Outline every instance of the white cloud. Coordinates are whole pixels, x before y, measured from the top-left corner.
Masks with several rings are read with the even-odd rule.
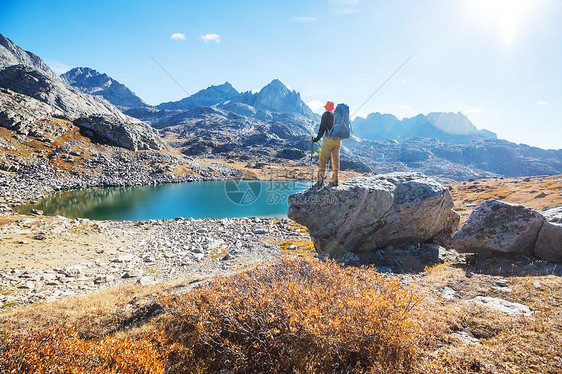
[[[183,33],[175,33],[171,35],[170,39],[175,40],[185,40],[186,38],[185,34]]]
[[[319,21],[317,17],[293,17],[289,19],[291,22],[300,23],[307,23]]]
[[[548,105],[551,103],[547,101],[539,101],[535,103],[537,104],[535,105]]]
[[[467,109],[461,112],[465,113],[463,114],[479,114],[483,112],[483,110],[479,108],[469,108],[471,109]]]
[[[406,84],[407,82],[407,80],[403,80],[402,79],[401,84]]]
[[[314,112],[320,114],[322,114],[324,111],[324,107],[325,103],[321,101],[317,100],[313,100],[308,102],[307,103],[308,107]]]
[[[211,42],[215,42],[218,44],[222,43],[221,42],[220,37],[218,34],[209,33],[211,34],[202,35],[201,38],[201,40],[207,44]]]
[[[56,61],[52,60],[45,60],[46,64],[57,74],[59,75],[64,73],[73,68],[72,67],[72,66]]]

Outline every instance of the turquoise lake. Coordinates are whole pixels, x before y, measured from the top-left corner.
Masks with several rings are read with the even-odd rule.
[[[117,187],[97,188],[63,191],[52,194],[35,204],[19,207],[18,212],[27,214],[34,208],[41,210],[48,216],[60,215],[70,218],[87,218],[95,220],[137,220],[185,218],[203,218],[266,217],[286,217],[288,209],[288,195],[309,188],[310,183],[294,181],[243,181],[209,181],[134,187]]]

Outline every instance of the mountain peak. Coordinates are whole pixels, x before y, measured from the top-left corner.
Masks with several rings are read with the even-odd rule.
[[[234,89],[234,88],[230,82],[227,81],[221,85],[218,86],[220,87],[229,88]]]
[[[80,85],[79,82],[89,78],[96,77],[100,77],[97,79],[107,79],[112,80],[107,74],[103,74],[91,68],[87,67],[76,67],[62,74],[61,73],[61,78],[70,85],[74,85],[74,83],[78,83],[78,87]]]
[[[24,65],[40,72],[50,78],[56,80],[58,79],[57,74],[52,71],[44,62],[41,58],[31,52],[25,51],[9,39],[0,33],[0,68],[2,68],[17,65]]]
[[[227,80],[225,83],[218,85],[212,85],[178,101],[161,103],[157,107],[158,109],[173,110],[190,110],[202,106],[206,106],[215,107],[225,103],[228,103],[237,99],[240,94]]]
[[[300,114],[310,119],[315,119],[314,114],[306,104],[302,100],[298,92],[289,90],[286,85],[282,83],[279,79],[273,79],[269,84],[264,87],[257,93],[250,98],[249,103],[250,104],[257,108],[275,112]]]
[[[472,123],[467,116],[460,112],[455,113],[451,112],[433,112],[425,116],[427,120],[436,128],[448,134],[455,135],[474,135],[478,134],[478,130]]]
[[[260,92],[267,89],[273,89],[288,93],[290,91],[286,85],[279,80],[279,79],[276,78],[272,80],[268,85],[264,86]]]

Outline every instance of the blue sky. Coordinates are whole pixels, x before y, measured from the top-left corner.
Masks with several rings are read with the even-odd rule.
[[[0,1],[0,32],[22,47],[40,56],[59,73],[71,67],[87,66],[108,74],[130,88],[150,104],[179,99],[187,95],[150,57],[149,53],[191,94],[210,85],[229,82],[240,91],[257,90],[276,77],[302,94],[303,100],[311,105],[328,100],[349,103],[352,113],[411,53],[415,55],[360,112],[392,113],[400,118],[433,111],[464,112],[478,128],[486,128],[511,141],[547,148],[562,148],[562,0],[416,0],[373,1],[359,0],[266,1],[67,1]]]

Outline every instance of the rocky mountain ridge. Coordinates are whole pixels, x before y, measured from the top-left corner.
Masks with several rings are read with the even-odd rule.
[[[83,93],[65,84],[39,57],[25,51],[0,34],[0,90],[0,125],[23,134],[32,133],[48,141],[53,141],[52,134],[37,126],[38,119],[45,119],[52,122],[50,118],[57,118],[73,122],[79,127],[82,125],[100,138],[131,150],[148,149],[163,149],[167,147],[153,129],[137,119],[127,116],[106,100]],[[112,124],[112,129],[119,129],[120,136],[107,127],[108,122]]]
[[[100,73],[92,69],[79,67],[72,69],[60,76],[65,83],[78,89],[82,92],[92,95],[100,96],[116,106],[128,108],[143,107],[148,105],[133,92],[129,88],[110,77],[104,73]]]
[[[444,182],[449,181],[461,181],[475,178],[542,175],[562,173],[562,150],[546,150],[522,144],[518,144],[500,139],[487,139],[455,144],[428,138],[413,138],[400,141],[392,139],[383,141],[362,140],[354,138],[345,143],[346,150],[355,158],[368,165],[376,173],[381,173],[401,171],[420,171],[427,175],[433,176]]]
[[[44,73],[52,79],[56,79],[57,75],[46,65],[40,57],[28,51],[25,51],[19,47],[9,39],[4,36],[5,35],[0,34],[0,69],[10,66],[17,65],[23,65],[28,66]]]
[[[314,120],[318,117],[302,100],[299,93],[293,90],[289,90],[279,79],[273,79],[270,83],[265,86],[257,93],[253,93],[249,91],[243,92],[238,92],[228,81],[221,85],[211,86],[179,101],[163,103],[155,107],[158,109],[175,110],[188,110],[203,106],[222,108],[230,111],[234,106],[231,104],[246,104],[260,111],[292,114],[301,115],[307,119]]]
[[[555,174],[562,172],[561,151],[540,149],[497,139],[497,135],[487,130],[478,130],[464,114],[435,112],[401,120],[390,114],[372,113],[366,119],[358,118],[354,121],[354,136],[343,143],[342,155],[363,172],[370,169],[377,173],[397,171],[420,171],[444,181],[459,181],[474,178],[497,176],[517,176]],[[311,151],[308,137],[316,133],[319,125],[319,116],[310,114],[309,108],[302,101],[299,94],[290,90],[279,80],[275,79],[257,93],[246,92],[240,93],[228,82],[221,85],[211,86],[179,101],[163,103],[155,107],[138,107],[124,110],[128,115],[141,119],[160,129],[170,144],[190,156],[237,158],[241,160],[259,157],[264,162],[274,162],[277,154],[280,158],[290,157],[296,160],[303,158]]]

